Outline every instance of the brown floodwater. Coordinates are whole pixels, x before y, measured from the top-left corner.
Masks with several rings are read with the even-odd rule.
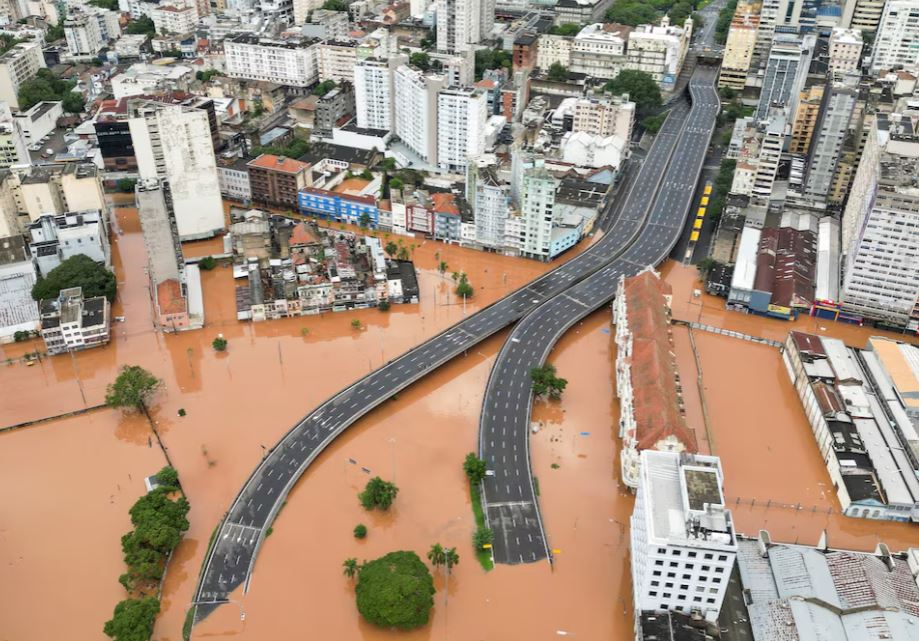
[[[143,477],[156,473],[166,463],[160,449],[150,439],[152,432],[143,417],[110,410],[102,410],[78,417],[63,419],[34,427],[0,434],[0,503],[3,507],[0,517],[0,612],[0,638],[13,640],[52,639],[106,640],[102,630],[103,622],[111,617],[113,606],[125,596],[117,577],[124,572],[120,550],[120,537],[132,528],[127,510],[145,490]]]
[[[250,589],[197,628],[195,637],[375,639],[392,636],[364,625],[354,610],[352,588],[340,573],[345,557],[370,558],[399,547],[424,553],[434,541],[457,548],[462,559],[445,593],[441,576],[432,625],[406,636],[417,639],[548,638],[563,629],[585,638],[624,639],[631,631],[627,525],[633,498],[619,487],[608,310],[602,310],[565,335],[551,357],[570,384],[561,404],[537,404],[533,417],[547,427],[532,438],[533,462],[550,544],[558,550],[556,563],[498,568],[485,575],[470,553],[472,515],[460,466],[464,454],[475,449],[479,406],[488,371],[505,335],[493,337],[362,420],[317,460],[290,496],[258,558]],[[236,322],[232,278],[227,267],[203,273],[207,327],[169,337],[153,331],[144,271],[145,253],[135,211],[119,208],[113,254],[121,288],[113,313],[127,318],[113,327],[113,343],[104,348],[48,359],[30,369],[20,364],[0,366],[0,426],[98,404],[120,365],[141,364],[166,382],[152,410],[191,503],[190,529],[171,562],[154,639],[177,641],[209,538],[220,517],[259,458],[301,415],[353,380],[463,317],[463,308],[451,293],[452,281],[436,272],[436,251],[452,270],[466,271],[476,291],[467,314],[546,271],[548,265],[417,240],[415,254],[423,300],[419,305],[394,306],[389,313],[365,310],[252,324]],[[103,411],[0,436],[0,455],[16,459],[0,468],[2,485],[23,493],[4,514],[4,553],[26,557],[47,555],[41,532],[60,532],[61,505],[66,501],[65,521],[92,525],[65,538],[92,552],[79,560],[71,554],[28,568],[28,578],[3,583],[16,606],[3,609],[0,638],[101,640],[101,626],[122,594],[116,578],[122,571],[119,538],[129,525],[127,510],[140,488],[116,506],[110,520],[84,518],[113,494],[107,486],[122,472],[137,477],[161,466],[162,454],[142,437],[127,438],[117,414]],[[720,337],[699,341],[709,408],[715,452],[724,458],[729,497],[758,500],[736,506],[738,524],[751,533],[764,522],[777,539],[814,541],[826,522],[832,544],[872,548],[875,530],[896,549],[909,538],[907,529],[760,505],[762,489],[775,480],[774,500],[833,507],[832,495],[818,503],[825,474],[806,424],[787,419],[800,408],[773,349],[759,358],[746,354],[751,345]],[[702,315],[703,321],[782,340],[791,324],[725,312],[717,299],[690,300],[695,272],[670,263],[663,272],[674,287],[674,316]],[[345,462],[349,456],[383,477],[395,476],[402,492],[388,515],[364,514],[354,497],[367,476]],[[675,347],[685,390],[694,385],[694,360],[678,332]],[[821,321],[827,332],[857,344],[873,332]],[[53,619],[43,615],[49,597],[72,605],[66,616]],[[14,359],[38,346],[34,343],[0,347],[0,359]],[[186,246],[189,257],[219,250],[216,240]],[[228,352],[217,355],[209,345],[218,332],[229,340]],[[369,526],[369,538],[359,543],[350,534],[358,521]],[[86,473],[87,459],[93,465],[92,478],[84,487],[72,482]],[[699,403],[687,398],[687,419],[697,421]],[[732,374],[740,358],[749,369],[747,380]],[[20,467],[36,478],[27,492]],[[760,444],[771,430],[771,452]],[[362,320],[362,331],[349,327],[353,318]]]
[[[551,638],[561,629],[589,639],[625,639],[631,630],[627,524],[634,499],[619,487],[613,470],[619,447],[612,426],[617,409],[611,404],[612,392],[608,312],[598,312],[566,336],[556,348],[551,359],[570,383],[561,403],[537,403],[533,418],[546,426],[532,438],[534,472],[539,482],[542,508],[551,546],[558,550],[554,568],[547,563],[498,568],[486,574],[475,561],[470,544],[474,521],[461,467],[464,454],[475,449],[478,414],[487,375],[503,336],[486,341],[476,353],[454,361],[399,396],[399,400],[374,412],[340,438],[317,460],[292,492],[258,558],[248,594],[241,593],[195,629],[194,639],[226,638],[243,639],[288,638],[298,630],[309,630],[309,638],[379,640],[394,636],[363,623],[356,614],[352,584],[341,575],[341,562],[346,558],[370,559],[395,549],[412,549],[423,557],[433,542],[456,547],[461,558],[446,588],[443,576],[436,574],[435,608],[430,626],[399,637],[408,639]],[[355,498],[367,477],[358,467],[364,466],[386,478],[394,477],[401,490],[391,513],[365,513]],[[355,541],[350,532],[357,523],[367,524],[370,533],[364,541]]]

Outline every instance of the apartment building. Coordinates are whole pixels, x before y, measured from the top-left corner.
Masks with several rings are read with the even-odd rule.
[[[111,317],[110,312],[110,304],[104,296],[100,296],[84,299],[81,286],[61,289],[57,299],[39,301],[41,333],[48,354],[53,355],[100,346],[109,342]]]
[[[839,80],[832,81],[826,90],[810,147],[803,182],[803,196],[817,203],[825,203],[831,190],[834,176],[842,147],[849,130],[849,124],[859,93],[858,85],[860,76],[856,73],[848,73]]]
[[[826,84],[816,84],[807,88],[799,94],[789,145],[789,153],[804,156],[808,152],[823,102]]]
[[[840,75],[858,71],[860,64],[864,43],[861,30],[853,29],[833,28],[828,41],[829,47],[829,58],[828,65],[830,73],[834,75]]]
[[[627,49],[627,68],[648,73],[666,90],[673,87],[682,67],[692,35],[693,25],[691,18],[687,18],[682,27],[670,25],[669,18],[664,15],[659,25],[639,25],[629,35]]]
[[[631,140],[635,117],[635,103],[618,96],[610,97],[603,97],[579,98],[574,106],[572,133],[582,132],[601,137],[615,136],[625,141]]]
[[[225,160],[219,159],[217,167],[221,195],[226,198],[248,204],[252,199],[252,194],[249,176],[248,160],[244,158],[233,158]]]
[[[731,511],[726,507],[722,466],[718,457],[645,449],[641,454],[640,475],[631,522],[631,570],[636,623],[644,611],[676,611],[686,614],[698,614],[710,622],[718,619],[737,553],[737,540]]]
[[[437,16],[436,35],[438,51],[461,52],[475,49],[474,46],[489,36],[494,28],[495,18],[495,0],[436,0]]]
[[[195,78],[194,70],[190,67],[182,65],[157,65],[145,63],[136,63],[111,79],[112,92],[116,101],[126,97],[142,95],[151,95],[171,91],[186,91]]]
[[[263,154],[248,163],[251,198],[254,203],[266,206],[295,210],[299,207],[298,194],[300,189],[313,186],[311,164],[294,159],[268,154]]]
[[[571,47],[569,71],[583,73],[596,78],[609,79],[615,78],[622,69],[626,67],[626,47],[633,29],[632,27],[618,24],[597,24],[586,25],[574,38]]]
[[[36,42],[29,42],[25,43],[18,43],[0,57],[0,100],[7,103],[14,110],[19,110],[18,93],[21,84],[36,75],[39,69],[46,67],[40,44]]]
[[[887,0],[878,28],[872,54],[871,71],[875,73],[898,66],[914,69],[919,62],[919,49],[912,42],[919,40],[919,0]]]
[[[465,173],[469,156],[479,156],[484,150],[484,130],[487,117],[487,97],[483,90],[466,87],[443,89],[437,96],[437,163],[440,168],[453,173]]]
[[[128,101],[128,123],[141,179],[158,179],[168,182],[173,211],[180,239],[185,240],[209,237],[226,228],[208,111],[197,106],[167,104],[151,100],[135,98]]]
[[[885,0],[849,0],[844,3],[844,7],[841,26],[847,28],[855,29],[866,32],[873,33],[877,31],[886,4]]]
[[[552,259],[551,251],[553,226],[555,215],[554,209],[556,193],[558,188],[558,180],[542,165],[541,161],[536,161],[532,167],[522,170],[521,213],[523,220],[523,242],[521,248],[521,254],[527,257],[543,260]]]
[[[337,83],[346,82],[352,83],[354,79],[354,70],[358,59],[357,55],[358,45],[354,42],[340,42],[331,40],[317,44],[315,48],[317,58],[318,76],[320,81],[332,80]]]
[[[367,59],[359,62],[354,68],[354,86],[356,119],[359,128],[392,131],[395,124],[394,105],[396,94],[394,87],[394,71],[408,59],[404,56],[394,56],[386,60]]]
[[[465,197],[472,210],[475,229],[475,242],[480,248],[500,252],[505,246],[505,223],[509,215],[509,186],[497,176],[497,159],[492,155],[483,155],[469,159],[467,166],[467,172]]]
[[[26,231],[29,237],[30,252],[41,275],[45,277],[65,260],[77,255],[86,255],[94,261],[108,266],[112,263],[107,224],[102,212],[90,210],[64,213],[56,215],[50,214],[44,215],[29,224]]]
[[[164,35],[171,34],[186,34],[191,33],[195,30],[198,20],[198,11],[194,5],[184,5],[162,4],[151,11],[150,15],[158,34]]]
[[[549,34],[540,34],[537,44],[536,62],[536,66],[543,70],[547,70],[554,64],[560,64],[568,69],[571,64],[571,53],[574,42],[574,37]]]
[[[919,258],[919,194],[914,186],[919,172],[919,111],[902,109],[900,113],[879,114],[873,124],[859,162],[843,217],[842,236],[845,255],[842,292],[843,309],[849,313],[887,325],[912,331],[919,331]]]
[[[729,87],[737,91],[743,91],[753,58],[759,26],[762,3],[758,0],[743,0],[738,2],[732,18],[724,49],[721,69],[718,83],[720,87]]]
[[[741,138],[735,171],[730,193],[750,196],[752,204],[767,205],[772,196],[772,192],[788,131],[788,126],[784,116],[780,111],[772,114],[769,120],[756,122],[749,118],[738,121],[735,131]]]
[[[226,61],[226,72],[230,77],[264,81],[297,87],[309,87],[318,80],[318,71],[315,47],[318,41],[303,39],[279,40],[261,38],[251,33],[243,33],[224,40],[224,50]]]
[[[11,121],[0,122],[0,169],[4,169],[15,164],[25,163],[27,164],[31,162],[24,137],[15,122]]]
[[[804,1],[800,0],[762,0],[759,25],[754,53],[754,61],[759,67],[765,62],[776,35],[781,33],[798,32]]]
[[[67,16],[64,22],[64,32],[69,53],[75,56],[95,56],[106,44],[98,22],[94,17],[81,13]]]
[[[410,65],[402,64],[393,71],[393,85],[395,93],[393,121],[394,125],[394,132],[406,146],[424,162],[433,164],[438,161],[438,94],[445,85],[444,76],[437,74],[424,72]]]

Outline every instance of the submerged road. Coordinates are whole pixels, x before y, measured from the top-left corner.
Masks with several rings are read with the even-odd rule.
[[[669,119],[662,129],[610,235],[636,237],[605,266],[531,311],[516,325],[499,353],[490,375],[480,417],[479,455],[487,462],[488,473],[482,485],[486,518],[495,535],[492,551],[496,562],[509,564],[532,562],[551,557],[533,485],[529,453],[529,432],[532,397],[530,371],[545,362],[550,351],[562,334],[578,321],[609,302],[614,297],[620,276],[630,276],[663,261],[679,238],[692,204],[692,199],[714,128],[720,105],[715,87],[717,67],[699,65],[689,83],[692,105],[684,127]],[[667,169],[662,178],[657,168],[644,176],[654,155]]]
[[[566,263],[458,323],[357,381],[323,403],[300,421],[272,448],[251,475],[229,508],[208,551],[195,595],[195,621],[199,621],[228,599],[232,591],[248,582],[261,542],[290,490],[313,460],[343,431],[374,408],[441,365],[523,317],[526,313],[604,267],[629,246],[638,230],[626,213],[615,212],[622,199],[611,199],[603,213],[604,224],[613,228],[592,246]],[[627,183],[632,191],[639,190],[647,197],[653,192],[667,166],[677,138],[672,128],[681,129],[690,111],[684,100],[676,104],[666,122],[664,134],[648,154],[637,177],[630,176]],[[647,183],[655,185],[649,192]]]

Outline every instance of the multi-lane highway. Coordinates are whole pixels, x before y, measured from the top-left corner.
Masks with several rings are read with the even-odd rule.
[[[493,553],[497,563],[533,562],[548,557],[549,550],[533,486],[528,447],[532,399],[530,370],[543,363],[559,337],[574,324],[613,299],[620,275],[631,275],[663,261],[680,236],[713,131],[720,104],[714,87],[718,68],[699,65],[689,83],[692,106],[684,123],[670,117],[656,140],[648,160],[665,164],[663,179],[657,167],[645,177],[646,162],[609,236],[629,238],[607,265],[531,311],[516,325],[501,350],[490,374],[480,418],[479,454],[487,463],[489,472],[483,483],[486,517],[495,534]]]
[[[524,316],[527,312],[604,267],[628,246],[638,230],[637,223],[626,214],[610,217],[613,229],[592,246],[563,265],[460,322],[359,380],[326,401],[296,424],[268,453],[246,482],[227,512],[208,551],[195,596],[196,611],[195,620],[199,620],[225,601],[233,590],[247,582],[264,535],[297,479],[330,442],[362,416],[429,372]],[[690,109],[682,100],[674,106],[666,124],[667,130],[661,140],[670,140],[666,155],[652,148],[632,189],[648,190],[646,183],[656,185],[666,168],[676,137],[670,131],[670,127],[681,127]]]

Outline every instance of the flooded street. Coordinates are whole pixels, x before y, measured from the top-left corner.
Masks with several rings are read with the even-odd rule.
[[[4,478],[0,486],[0,563],[2,578],[0,585],[0,639],[58,639],[103,640],[102,623],[111,616],[113,606],[125,596],[117,577],[123,573],[120,538],[132,528],[127,510],[145,491],[144,477],[155,473],[166,464],[160,449],[149,441],[153,431],[140,415],[123,416],[120,412],[104,409],[81,416],[0,434],[0,469]]]
[[[627,525],[633,499],[618,489],[613,463],[619,448],[611,428],[617,409],[610,404],[612,391],[608,312],[599,312],[563,339],[551,358],[570,385],[561,403],[538,403],[533,418],[546,426],[532,438],[533,461],[551,546],[559,550],[554,570],[546,563],[498,568],[486,574],[475,561],[470,544],[474,523],[461,465],[466,452],[474,450],[479,409],[487,375],[503,336],[486,341],[479,352],[449,364],[352,428],[317,460],[291,494],[257,560],[248,595],[235,594],[231,603],[196,628],[194,639],[222,638],[249,639],[283,638],[294,630],[309,630],[310,638],[378,640],[394,636],[362,623],[355,610],[352,583],[342,576],[341,563],[345,558],[372,559],[394,549],[412,549],[423,557],[433,542],[456,548],[462,561],[454,570],[446,594],[442,575],[435,575],[435,608],[430,627],[398,636],[407,639],[485,639],[548,638],[560,629],[591,639],[622,639],[631,631]],[[386,478],[394,478],[401,491],[390,514],[368,513],[359,506],[356,495],[368,478],[361,465]],[[355,541],[350,532],[358,522],[370,529],[365,541]]]
[[[553,638],[560,629],[588,639],[622,639],[631,634],[628,525],[634,499],[618,485],[618,411],[613,398],[613,357],[607,308],[567,333],[550,357],[569,384],[561,403],[537,403],[532,417],[544,427],[530,441],[550,547],[557,550],[555,565],[501,566],[487,574],[475,562],[470,543],[473,517],[461,464],[466,453],[475,449],[480,405],[487,375],[506,333],[495,336],[412,387],[356,424],[319,457],[290,495],[258,557],[248,595],[239,594],[196,629],[194,638],[261,639],[309,638],[377,640],[393,636],[361,623],[340,564],[346,557],[373,558],[394,549],[413,549],[423,557],[433,542],[456,548],[461,558],[446,591],[439,572],[432,625],[404,636],[409,639],[484,639]],[[31,368],[14,361],[40,342],[0,346],[0,358],[14,363],[0,366],[0,427],[99,404],[121,365],[140,364],[165,381],[152,412],[191,503],[190,528],[170,564],[154,639],[178,641],[209,538],[227,506],[261,457],[302,415],[350,382],[462,318],[464,305],[452,292],[451,271],[466,271],[476,291],[465,312],[470,313],[546,271],[549,265],[418,240],[414,255],[421,288],[421,304],[329,314],[252,324],[235,321],[234,285],[229,267],[202,273],[207,324],[203,330],[165,336],[153,330],[146,284],[144,246],[134,209],[119,209],[113,253],[120,287],[112,315],[124,315],[108,347],[47,359]],[[150,429],[138,418],[103,410],[0,435],[4,514],[0,531],[0,560],[5,566],[0,639],[103,641],[102,625],[124,592],[116,580],[123,570],[119,540],[130,526],[127,510],[143,489],[142,478],[163,466],[163,453],[147,444]],[[727,490],[740,529],[749,534],[766,525],[775,539],[815,543],[822,527],[829,527],[831,545],[872,549],[877,535],[897,550],[919,541],[916,528],[843,518],[826,510],[838,507],[809,429],[776,349],[695,331],[714,452],[723,457]],[[696,271],[669,262],[663,273],[674,289],[674,316],[782,340],[791,327],[837,336],[859,346],[873,331],[807,318],[793,324],[726,312],[720,299],[691,297]],[[687,330],[675,327],[674,338],[690,423],[705,446],[703,403],[696,389],[696,366]],[[367,479],[361,467],[397,482],[401,491],[390,514],[365,513],[355,497]],[[188,257],[222,251],[220,240],[186,245]],[[229,342],[227,353],[217,354],[209,344],[221,332]],[[368,525],[368,538],[357,542],[351,532],[356,523]],[[48,602],[60,604],[62,616],[43,617]],[[445,278],[436,269],[435,252],[449,265]]]

